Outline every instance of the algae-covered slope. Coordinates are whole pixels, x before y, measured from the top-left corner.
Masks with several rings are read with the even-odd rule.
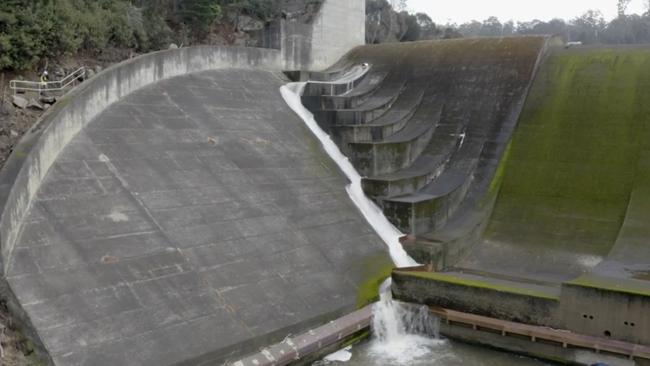
[[[643,237],[650,237],[649,230],[638,223],[640,212],[649,212],[650,202],[640,193],[648,190],[644,173],[650,112],[650,48],[584,48],[571,50],[556,50],[550,54],[536,78],[512,141],[511,150],[506,161],[502,162],[504,169],[503,181],[494,211],[485,233],[484,240],[460,266],[490,273],[501,273],[532,279],[544,279],[554,282],[570,279],[594,267],[610,252],[619,235],[634,235],[634,245],[639,246]],[[618,261],[636,254],[624,243],[620,243]]]

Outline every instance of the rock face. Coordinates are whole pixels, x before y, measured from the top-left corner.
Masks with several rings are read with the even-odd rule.
[[[21,96],[17,95],[15,95],[12,97],[12,101],[13,105],[21,109],[24,109],[28,107],[29,103],[29,101],[25,98]]]
[[[43,105],[33,98],[31,98],[28,103],[27,107],[30,108],[38,110],[44,110],[44,109]]]

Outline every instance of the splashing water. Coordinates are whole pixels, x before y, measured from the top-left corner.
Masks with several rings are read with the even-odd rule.
[[[430,315],[428,309],[424,306],[417,306],[400,303],[392,300],[390,291],[382,292],[380,301],[374,305],[372,326],[373,336],[369,350],[372,355],[390,361],[394,364],[409,365],[415,360],[428,356],[433,352],[433,347],[446,344],[444,340],[439,339],[439,319]]]
[[[373,306],[373,339],[370,351],[383,358],[390,359],[392,363],[406,365],[416,358],[425,356],[431,353],[431,347],[445,342],[436,339],[438,335],[438,320],[430,315],[426,308],[403,304],[393,301],[390,290],[390,278],[380,286],[381,301]],[[302,105],[301,96],[307,83],[291,83],[280,88],[282,96],[291,109],[302,118],[306,125],[319,140],[326,152],[346,176],[351,183],[345,188],[350,198],[376,232],[387,245],[394,264],[399,267],[414,266],[418,263],[408,255],[398,240],[404,235],[387,220],[380,208],[364,194],[361,183],[362,178],[326,132],[322,130],[310,112]],[[346,74],[340,79],[350,83],[368,70],[364,67],[353,69],[352,73]],[[323,363],[348,359],[349,350],[343,350],[324,358]]]

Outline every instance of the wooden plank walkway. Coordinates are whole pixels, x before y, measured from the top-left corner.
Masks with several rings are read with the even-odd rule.
[[[466,313],[435,307],[429,307],[432,313],[448,323],[459,323],[470,326],[476,330],[482,328],[500,332],[504,337],[510,334],[528,337],[534,342],[541,340],[554,342],[560,344],[565,348],[570,347],[584,348],[593,350],[598,353],[602,351],[629,357],[630,359],[637,358],[650,359],[650,347],[631,343],[585,335],[576,334],[566,330],[560,330],[544,327],[512,322]]]

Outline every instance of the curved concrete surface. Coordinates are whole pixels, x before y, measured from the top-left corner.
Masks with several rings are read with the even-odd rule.
[[[565,329],[578,333],[646,345],[650,342],[650,248],[647,243],[650,236],[647,220],[650,210],[648,165],[650,133],[650,47],[591,47],[551,50],[534,82],[509,149],[500,165],[492,186],[499,191],[494,210],[482,235],[465,237],[447,244],[448,248],[461,245],[472,249],[459,261],[447,262],[443,272],[411,274],[400,272],[393,276],[398,298],[433,304],[504,319]]]
[[[600,270],[624,277],[634,277],[634,271],[648,271],[648,249],[641,243],[650,236],[637,222],[649,207],[644,192],[648,189],[645,170],[648,135],[647,117],[650,113],[646,97],[650,96],[649,80],[650,50],[642,49],[583,49],[554,51],[544,64],[533,87],[512,142],[512,147],[507,159],[500,193],[483,241],[472,255],[460,265],[492,272],[506,272],[512,275],[558,283],[572,279],[592,269],[611,253],[609,264],[600,266]],[[613,263],[625,264],[623,269]]]
[[[427,237],[454,217],[463,216],[475,209],[486,192],[499,160],[514,127],[539,57],[547,40],[541,37],[473,39],[376,45],[355,48],[332,69],[367,63],[372,66],[368,75],[350,92],[336,97],[338,105],[351,107],[330,109],[332,96],[323,95],[319,104],[308,94],[302,101],[315,112],[315,118],[333,137],[350,158],[359,172],[365,176],[364,188],[383,208],[390,221],[404,232]],[[372,95],[358,94],[355,90],[371,91]],[[339,100],[346,97],[348,101],[344,103]]]
[[[396,298],[514,321],[556,327],[585,334],[644,344],[650,343],[650,274],[647,221],[650,208],[647,168],[650,114],[650,48],[642,47],[562,49],[551,39],[523,38],[464,40],[360,47],[352,51],[334,67],[343,68],[362,63],[372,64],[371,72],[348,92],[334,98],[324,94],[318,103],[311,94],[303,99],[361,172],[367,175],[363,186],[397,227],[413,236],[405,242],[409,252],[438,272],[398,271],[392,274]],[[395,128],[373,132],[370,128],[387,125]]]
[[[11,253],[6,280],[52,363],[59,365],[169,365],[179,363],[213,364],[248,352],[356,308],[378,284],[379,272],[391,267],[383,244],[349,201],[344,189],[347,183],[297,116],[284,104],[278,89],[287,81],[271,67],[264,69],[239,69],[231,67],[165,79],[128,93],[117,93],[115,102],[88,121],[79,116],[78,133],[64,144],[38,188]],[[97,81],[125,76],[125,69],[117,68]],[[83,101],[86,94],[82,89],[75,100]]]

